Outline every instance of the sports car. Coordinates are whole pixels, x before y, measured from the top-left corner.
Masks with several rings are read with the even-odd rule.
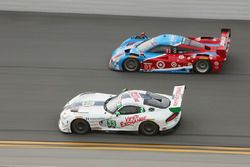
[[[99,93],[95,93],[87,92],[79,94],[67,103],[60,115],[59,126],[60,132],[69,133],[84,134],[94,130],[103,131],[138,131],[144,135],[155,135],[162,131],[164,132],[172,130],[177,126],[181,118],[181,108],[182,98],[184,93],[185,85],[175,86],[172,96],[163,94],[148,92],[150,91],[138,90],[126,90],[118,95]]]
[[[112,56],[109,63],[109,68],[113,70],[120,71],[124,71],[133,72],[137,71],[148,72],[161,72],[184,73],[196,72],[197,73],[203,74],[211,72],[220,72],[222,69],[222,63],[226,60],[229,49],[231,33],[231,29],[227,29],[223,28],[225,29],[221,29],[221,36],[220,38],[208,36],[196,37],[186,37],[178,35],[172,34],[164,34],[157,36],[153,38],[150,38],[143,33],[139,35],[130,37],[123,42],[118,48],[113,51]]]

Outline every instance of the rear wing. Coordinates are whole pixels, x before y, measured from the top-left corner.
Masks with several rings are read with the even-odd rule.
[[[227,57],[227,52],[228,54],[229,49],[231,34],[231,29],[227,28],[223,28],[222,30],[221,28],[221,35],[220,42],[219,46],[216,51],[218,55],[220,55],[223,59],[225,61]]]
[[[185,90],[185,85],[180,85],[182,86],[175,86],[173,92],[172,98],[171,101],[171,106],[170,104],[169,110],[174,113],[180,112],[181,111],[181,107],[183,95]]]

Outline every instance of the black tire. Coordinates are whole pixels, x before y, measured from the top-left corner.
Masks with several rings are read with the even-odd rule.
[[[74,120],[71,124],[71,131],[76,134],[85,134],[89,132],[90,131],[90,127],[89,123],[85,120],[81,119],[78,119]]]
[[[205,60],[199,60],[195,63],[194,68],[195,72],[199,73],[200,74],[205,74],[210,72],[211,66],[209,61]]]
[[[152,136],[158,134],[159,132],[159,126],[153,122],[151,121],[146,121],[142,123],[141,123],[139,127],[139,132],[144,135],[148,136]]]
[[[134,58],[130,58],[126,59],[123,63],[123,69],[128,72],[134,72],[139,71],[140,67],[140,64],[138,60]]]

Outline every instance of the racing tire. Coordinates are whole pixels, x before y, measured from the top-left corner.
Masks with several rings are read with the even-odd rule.
[[[76,134],[85,134],[89,132],[90,131],[90,127],[89,123],[85,120],[81,119],[78,119],[74,120],[71,124],[71,131]]]
[[[159,133],[159,126],[153,122],[151,121],[146,121],[142,123],[141,123],[139,127],[139,130],[140,134],[146,135],[147,136],[151,136],[155,135]]]
[[[209,61],[205,60],[198,60],[194,65],[194,71],[200,74],[205,74],[210,72],[211,66]]]
[[[140,67],[140,64],[138,60],[134,58],[130,58],[126,59],[123,63],[123,69],[128,72],[134,72],[139,71]]]

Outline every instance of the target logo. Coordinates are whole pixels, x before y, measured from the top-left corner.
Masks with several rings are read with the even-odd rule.
[[[163,61],[159,61],[156,63],[156,67],[159,69],[161,69],[165,68],[165,63]]]
[[[185,58],[184,55],[180,55],[179,58],[180,59],[184,59]]]
[[[176,62],[172,62],[171,65],[173,67],[177,67],[177,63]]]

